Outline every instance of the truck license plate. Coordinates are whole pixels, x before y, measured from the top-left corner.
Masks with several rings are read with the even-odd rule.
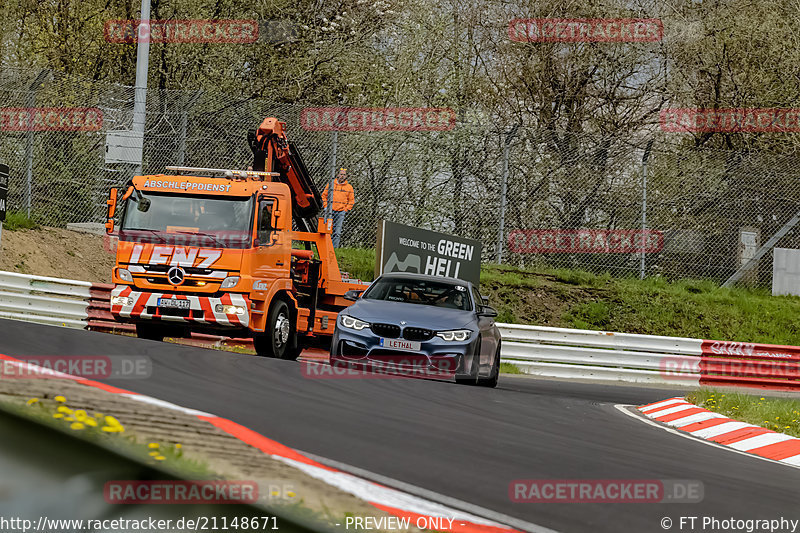
[[[172,298],[159,298],[157,302],[157,306],[163,308],[188,309],[190,309],[190,301]]]
[[[416,341],[411,341],[400,339],[392,339],[380,338],[380,346],[385,348],[408,351],[420,351],[421,347],[421,343]]]

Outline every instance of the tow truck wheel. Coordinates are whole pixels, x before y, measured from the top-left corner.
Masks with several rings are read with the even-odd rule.
[[[254,339],[254,347],[258,355],[275,358],[290,359],[296,359],[297,355],[293,355],[293,350],[291,348],[295,343],[292,337],[295,333],[287,304],[280,300],[276,300],[271,307],[268,317],[267,326],[264,333],[256,336]]]
[[[138,338],[139,338],[157,341],[163,341],[165,334],[164,329],[158,325],[137,323],[136,326],[136,333]]]

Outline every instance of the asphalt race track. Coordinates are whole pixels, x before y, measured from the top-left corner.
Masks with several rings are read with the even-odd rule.
[[[113,385],[228,418],[292,447],[380,474],[546,527],[562,531],[662,531],[661,517],[671,517],[676,532],[680,516],[752,519],[800,519],[800,470],[731,452],[666,432],[617,411],[615,404],[644,404],[680,394],[673,390],[588,384],[504,376],[495,390],[413,379],[312,379],[302,375],[299,363],[0,319],[0,353],[12,356],[51,355],[147,355],[153,362],[150,378],[107,381]],[[702,504],[551,504],[511,503],[508,492],[509,482],[518,479],[701,479],[706,493]]]

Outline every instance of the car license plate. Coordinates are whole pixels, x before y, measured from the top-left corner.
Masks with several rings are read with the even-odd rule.
[[[416,341],[411,341],[400,339],[392,339],[380,338],[380,346],[385,348],[398,350],[411,351],[420,351],[421,347],[421,343]]]
[[[186,309],[190,309],[190,300],[185,300],[173,298],[159,298],[157,302],[157,307],[164,308]]]

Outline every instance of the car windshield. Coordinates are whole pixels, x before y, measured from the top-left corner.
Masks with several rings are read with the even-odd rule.
[[[175,244],[229,248],[248,248],[252,240],[253,201],[251,197],[182,196],[169,194],[147,193],[135,191],[127,200],[120,230],[120,239]]]
[[[382,277],[373,283],[365,292],[362,297],[368,300],[382,300],[426,305],[468,311],[472,308],[466,285],[460,285],[452,282],[409,278]]]

